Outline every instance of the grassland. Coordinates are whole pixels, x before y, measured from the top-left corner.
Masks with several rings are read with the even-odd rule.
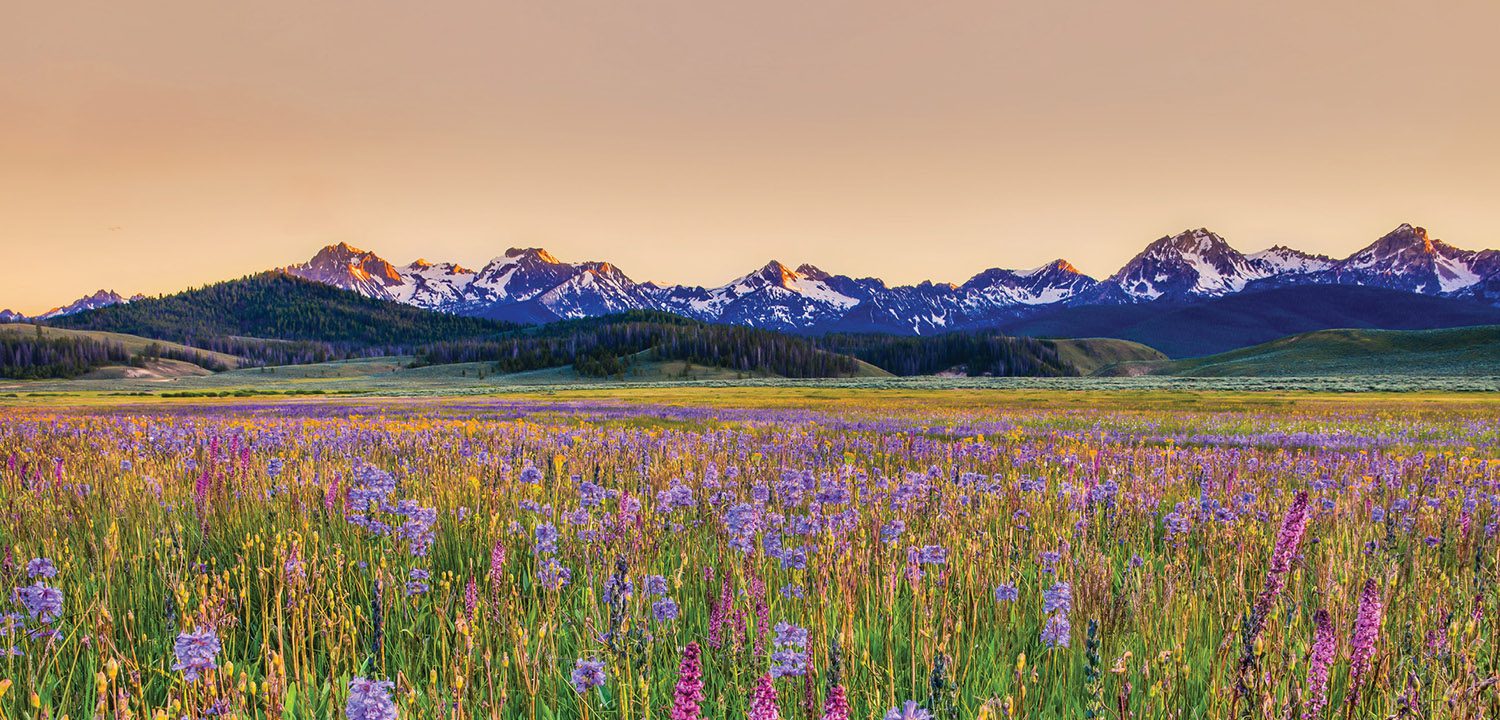
[[[1334,376],[1439,376],[1472,377],[1500,376],[1500,325],[1434,330],[1326,330],[1296,335],[1234,351],[1198,358],[1154,362],[1124,361],[1104,371],[1117,374],[1147,374],[1201,377],[1282,377],[1315,375]]]
[[[672,717],[879,718],[912,705],[934,720],[1109,717],[1211,719],[1271,706],[1292,717],[1476,719],[1500,711],[1495,686],[1500,455],[1500,395],[1076,391],[679,384],[529,385],[503,397],[291,398],[30,397],[0,400],[0,498],[9,509],[2,579],[15,587],[0,646],[0,717],[127,717],[359,718],[366,702],[390,709],[383,717],[632,720]],[[308,383],[412,372],[387,358],[297,370]],[[1327,658],[1311,652],[1326,626],[1334,646]],[[697,715],[679,704],[701,692]]]

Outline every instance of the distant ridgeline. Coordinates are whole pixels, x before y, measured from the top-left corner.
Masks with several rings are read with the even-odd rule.
[[[240,358],[240,367],[315,363],[359,357],[411,355],[415,366],[485,361],[502,373],[571,366],[581,375],[597,377],[622,376],[639,363],[675,361],[751,374],[798,378],[843,377],[884,371],[898,375],[927,374],[953,370],[971,375],[1078,375],[1046,341],[1008,337],[991,330],[907,338],[874,334],[845,334],[811,337],[737,325],[712,324],[659,311],[639,311],[538,325],[524,325],[436,312],[370,297],[280,273],[264,273],[156,298],[146,298],[51,319],[50,326],[78,330],[104,331],[166,341]],[[103,359],[63,364],[73,368],[125,362],[130,358],[80,342],[71,354]],[[39,356],[32,347],[24,354]]]

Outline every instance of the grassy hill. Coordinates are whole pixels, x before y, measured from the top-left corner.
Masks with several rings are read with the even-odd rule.
[[[153,344],[169,349],[177,350],[185,354],[190,353],[200,354],[211,358],[230,368],[237,368],[240,363],[240,358],[231,355],[194,348],[177,343],[161,341],[135,335],[113,332],[70,329],[44,326],[40,328],[42,337],[57,337],[80,338],[117,343],[132,353],[140,353],[146,351]],[[29,323],[0,324],[0,336],[9,335],[21,337],[34,337],[37,333],[37,326]]]
[[[1349,329],[1325,330],[1300,334],[1249,347],[1204,357],[1160,362],[1125,362],[1106,368],[1106,374],[1121,375],[1149,374],[1200,377],[1274,377],[1384,375],[1436,376],[1500,376],[1500,325],[1430,330],[1383,330]]]
[[[1080,375],[1093,375],[1102,368],[1126,362],[1157,362],[1169,359],[1164,353],[1140,343],[1110,338],[1078,338],[1074,339],[1051,339],[1042,341],[1055,348],[1060,360],[1078,370]]]
[[[1005,324],[1001,329],[1009,334],[1039,337],[1108,337],[1134,341],[1156,349],[1173,358],[1207,356],[1296,334],[1332,328],[1358,328],[1410,330],[1500,324],[1500,309],[1469,301],[1432,297],[1391,290],[1352,286],[1314,285],[1250,292],[1193,304],[1153,303],[1137,305],[1058,308]]]

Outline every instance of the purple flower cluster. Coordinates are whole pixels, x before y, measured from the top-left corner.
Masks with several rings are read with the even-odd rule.
[[[932,720],[932,714],[915,701],[909,699],[902,706],[890,709],[883,717],[883,720]]]
[[[1069,615],[1072,605],[1071,586],[1065,582],[1058,582],[1043,592],[1043,611],[1048,616],[1041,633],[1041,640],[1049,648],[1070,646],[1071,630]]]
[[[349,697],[346,705],[345,716],[347,720],[397,720],[398,713],[391,695],[394,685],[391,681],[377,681],[355,676],[349,683]]]
[[[704,701],[700,646],[694,641],[684,649],[679,671],[679,678],[674,690],[670,720],[702,720],[700,703]]]
[[[217,667],[216,657],[221,651],[220,639],[212,628],[199,627],[193,632],[185,632],[178,635],[174,644],[175,663],[171,669],[182,671],[185,679],[190,682],[196,682],[203,673]]]
[[[804,676],[809,668],[806,648],[808,641],[808,629],[780,621],[774,628],[776,634],[774,642],[775,648],[771,656],[772,664],[770,675],[773,679],[788,676]]]
[[[594,688],[603,686],[606,681],[603,662],[580,659],[576,661],[575,667],[571,674],[571,684],[578,693],[583,694]]]

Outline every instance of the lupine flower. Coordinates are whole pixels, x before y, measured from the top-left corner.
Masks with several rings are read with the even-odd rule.
[[[1307,680],[1307,694],[1303,718],[1307,720],[1314,720],[1320,716],[1328,701],[1327,694],[1329,679],[1329,674],[1337,648],[1334,630],[1329,614],[1326,610],[1320,609],[1314,614],[1315,636],[1308,667]]]
[[[220,640],[212,629],[200,627],[193,632],[179,634],[174,644],[175,663],[172,669],[182,671],[186,680],[190,682],[196,682],[202,673],[217,667],[216,658],[221,650]]]
[[[933,716],[916,701],[908,700],[902,706],[890,709],[884,716],[883,720],[931,720]]]
[[[777,703],[778,697],[771,675],[766,674],[759,677],[753,693],[749,709],[748,720],[779,720],[780,716]]]
[[[394,685],[391,681],[377,681],[355,676],[350,682],[345,714],[347,720],[396,720],[399,716],[391,696]]]
[[[603,686],[606,681],[603,662],[578,659],[571,675],[571,684],[578,693],[583,694],[590,689]]]
[[[1012,584],[1001,584],[995,588],[994,595],[997,603],[1013,602],[1017,600],[1019,596],[1018,590],[1016,586]]]
[[[701,662],[701,650],[697,642],[692,642],[684,649],[679,671],[679,678],[674,690],[673,705],[669,720],[701,720],[700,702],[704,701]]]

